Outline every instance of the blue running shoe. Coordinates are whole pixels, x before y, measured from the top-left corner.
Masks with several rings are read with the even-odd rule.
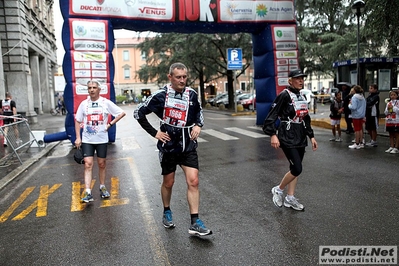
[[[202,221],[198,218],[195,223],[190,226],[189,231],[188,229],[189,234],[199,236],[211,235],[212,233],[212,231],[206,228]]]
[[[165,228],[173,228],[175,227],[175,223],[174,225],[172,217],[172,212],[169,210],[168,210],[164,212],[163,217],[163,224]]]
[[[92,202],[94,200],[91,194],[90,195],[87,191],[84,193],[84,197],[80,200],[83,202],[87,202],[85,203]]]
[[[101,198],[109,198],[110,196],[110,194],[107,190],[105,186],[101,188],[100,187],[100,192]]]

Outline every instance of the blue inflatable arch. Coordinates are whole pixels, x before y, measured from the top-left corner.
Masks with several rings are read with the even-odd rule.
[[[66,131],[48,135],[44,137],[45,142],[70,139],[73,144],[75,140],[74,115],[80,102],[87,97],[86,83],[90,79],[98,79],[102,85],[102,96],[115,101],[114,74],[115,70],[112,52],[114,45],[113,29],[123,29],[137,31],[193,33],[233,33],[246,32],[252,34],[253,46],[254,80],[257,92],[257,125],[262,124],[276,95],[288,84],[288,72],[298,68],[298,45],[296,35],[296,26],[294,10],[294,0],[263,1],[251,0],[112,0],[60,0],[60,6],[64,22],[62,32],[62,39],[65,51],[63,63],[63,71],[66,82],[64,97],[68,113],[65,122]],[[109,136],[110,142],[115,142],[116,128],[112,126]]]

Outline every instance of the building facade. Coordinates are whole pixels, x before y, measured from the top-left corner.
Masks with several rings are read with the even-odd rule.
[[[54,89],[54,74],[57,70],[56,53],[56,41],[54,31],[53,0],[5,0],[0,2],[0,30],[2,62],[0,62],[0,98],[4,98],[6,92],[10,92],[16,102],[18,113],[26,116],[31,123],[37,123],[37,115],[48,111],[55,106]]]
[[[154,83],[149,83],[145,84],[140,81],[136,73],[141,67],[141,66],[146,64],[146,56],[137,46],[139,43],[145,40],[144,38],[120,38],[115,40],[115,44],[113,53],[115,68],[115,75],[114,79],[115,93],[117,95],[123,95],[135,97],[136,96],[146,94],[147,97],[149,92],[153,93],[160,88]]]

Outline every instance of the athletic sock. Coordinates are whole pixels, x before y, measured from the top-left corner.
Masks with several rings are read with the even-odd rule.
[[[189,215],[191,216],[191,224],[195,224],[197,219],[198,219],[199,215],[198,212],[197,214],[193,214]]]

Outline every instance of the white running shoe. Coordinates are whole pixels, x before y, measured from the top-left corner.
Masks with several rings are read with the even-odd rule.
[[[348,146],[348,148],[353,149],[360,149],[361,148],[360,143],[358,146],[355,142],[354,144]]]
[[[399,150],[397,148],[393,148],[390,152],[390,154],[395,154],[399,153]]]
[[[384,152],[389,153],[395,148],[391,147]]]
[[[283,192],[278,189],[278,186],[274,186],[276,187],[273,187],[271,191],[273,195],[273,203],[278,207],[282,207],[283,203]]]

